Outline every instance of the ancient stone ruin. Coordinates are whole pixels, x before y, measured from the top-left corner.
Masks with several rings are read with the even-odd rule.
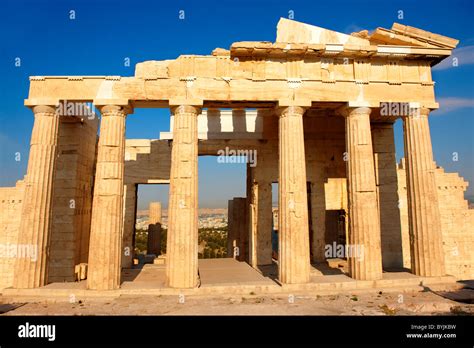
[[[172,288],[193,288],[199,286],[198,259],[198,156],[218,154],[224,149],[257,151],[256,166],[248,165],[246,197],[229,198],[229,224],[228,255],[256,267],[272,264],[272,183],[278,183],[278,282],[283,285],[311,283],[311,265],[326,262],[325,247],[342,240],[359,253],[347,258],[349,276],[358,281],[378,281],[394,270],[405,268],[422,279],[449,276],[459,279],[474,278],[474,216],[463,196],[467,183],[455,173],[446,173],[434,162],[428,118],[439,106],[435,99],[431,68],[450,55],[458,40],[395,23],[391,29],[378,28],[371,34],[365,31],[348,35],[291,20],[280,19],[275,42],[234,42],[229,50],[217,48],[208,56],[183,55],[174,60],[137,63],[134,76],[32,76],[25,104],[35,114],[27,174],[15,187],[0,188],[0,240],[5,254],[0,259],[0,287],[18,289],[42,287],[52,282],[73,282],[78,264],[90,290],[113,290],[121,287],[121,271],[132,267],[137,185],[147,183],[169,183],[169,196],[166,265],[166,286]],[[127,140],[125,136],[126,118],[138,108],[169,108],[172,116],[170,133],[157,134],[158,139]],[[403,120],[405,158],[396,164],[393,124],[398,118]],[[159,240],[151,238],[149,247],[159,253]],[[94,112],[94,106],[100,111],[100,119]]]

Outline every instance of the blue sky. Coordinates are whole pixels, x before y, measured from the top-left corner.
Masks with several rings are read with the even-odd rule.
[[[442,106],[430,119],[434,154],[437,162],[449,172],[455,171],[474,184],[474,38],[474,6],[472,1],[316,1],[241,0],[201,1],[94,1],[90,0],[24,1],[3,0],[0,5],[0,186],[11,186],[25,174],[33,119],[32,112],[23,106],[23,100],[28,96],[29,75],[133,75],[135,63],[147,60],[173,59],[182,54],[208,54],[216,47],[228,48],[233,41],[275,41],[276,25],[280,17],[288,17],[289,11],[293,11],[295,20],[346,33],[379,27],[390,28],[393,22],[414,26],[461,40],[456,53],[460,64],[455,68],[449,61],[433,71],[437,99]],[[213,157],[200,157],[199,164],[200,207],[225,207],[228,198],[245,195],[245,166],[241,164],[218,165]],[[169,130],[169,112],[163,109],[139,109],[127,121],[127,138],[158,138],[159,132]],[[166,200],[167,187],[158,188],[154,186],[140,190],[139,208],[144,208],[150,199]],[[402,129],[399,121],[395,127],[398,160],[403,155]],[[123,66],[126,57],[131,59],[130,67]],[[15,58],[21,58],[21,66],[15,67]],[[21,152],[21,161],[15,161],[16,152]],[[184,10],[185,20],[179,18],[179,10]],[[70,19],[70,10],[75,11],[75,20]],[[453,152],[458,152],[458,161],[453,161]],[[474,195],[474,187],[470,187],[467,194]],[[403,19],[398,19],[399,11],[403,11]]]

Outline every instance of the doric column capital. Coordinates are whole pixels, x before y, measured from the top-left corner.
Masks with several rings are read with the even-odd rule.
[[[117,105],[109,104],[111,105],[107,105],[97,106],[101,112],[102,116],[107,116],[112,114],[115,115],[123,115],[124,117],[128,114],[133,113],[133,108],[129,106],[121,105]]]
[[[286,116],[290,114],[297,115],[303,115],[308,108],[307,107],[297,106],[278,106],[275,111],[278,116],[282,117]]]
[[[130,103],[130,100],[125,98],[109,98],[105,99],[93,99],[93,105],[99,109],[102,114],[123,113],[125,117],[128,113],[129,114],[133,113],[133,107]]]
[[[43,114],[53,116],[55,116],[57,108],[55,106],[49,105],[36,105],[31,108],[34,114]]]
[[[170,107],[172,114],[181,113],[193,113],[197,115],[201,113],[201,107],[196,105],[188,105],[182,104],[180,105],[170,105]]]
[[[410,109],[409,114],[405,116],[405,118],[408,117],[412,118],[423,117],[428,117],[431,111],[431,109],[422,107],[417,107],[419,108],[414,108]]]
[[[420,111],[419,110],[420,115],[428,116],[430,114],[431,110],[432,109],[427,108],[423,108],[423,107],[419,109]]]
[[[347,117],[359,115],[370,115],[371,111],[371,108],[367,107],[349,107],[345,106],[340,108],[339,108],[335,111],[342,116]]]

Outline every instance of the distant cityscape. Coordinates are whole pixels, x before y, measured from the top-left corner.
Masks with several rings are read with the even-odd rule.
[[[218,229],[227,227],[228,222],[227,217],[228,216],[226,208],[203,208],[199,210],[199,229]],[[136,230],[148,231],[148,210],[138,210],[136,220]],[[162,228],[167,230],[168,211],[165,209],[163,209],[162,214]],[[465,195],[465,199],[468,201],[468,205],[470,209],[474,209],[474,195]],[[272,210],[275,211],[278,206],[278,202],[274,201],[272,204]],[[274,223],[277,223],[276,218]]]
[[[227,227],[227,209],[223,208],[218,209],[199,209],[199,229],[218,229]],[[136,230],[140,230],[144,231],[148,230],[148,222],[149,218],[148,214],[148,210],[141,210],[137,211],[136,226]],[[162,220],[161,225],[163,229],[167,229],[168,217],[168,211],[163,209],[162,214]]]

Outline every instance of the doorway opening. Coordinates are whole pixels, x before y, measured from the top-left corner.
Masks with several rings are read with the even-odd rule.
[[[246,193],[245,179],[246,175],[246,163],[245,158],[235,158],[231,159],[227,157],[213,156],[199,156],[198,172],[199,205],[198,214],[198,259],[211,259],[232,257],[232,255],[228,255],[227,238],[228,240],[228,201],[236,197],[245,197]]]
[[[137,264],[153,263],[155,258],[166,253],[166,247],[168,219],[168,206],[169,184],[139,184],[137,188],[137,195],[136,216],[133,237],[133,247],[135,259],[134,263]],[[150,233],[154,233],[153,239]]]
[[[343,209],[339,209],[335,210],[326,210],[325,229],[325,245],[330,247],[326,252],[326,259],[347,259],[345,250],[346,246],[346,211]],[[328,250],[332,251],[329,254]]]

